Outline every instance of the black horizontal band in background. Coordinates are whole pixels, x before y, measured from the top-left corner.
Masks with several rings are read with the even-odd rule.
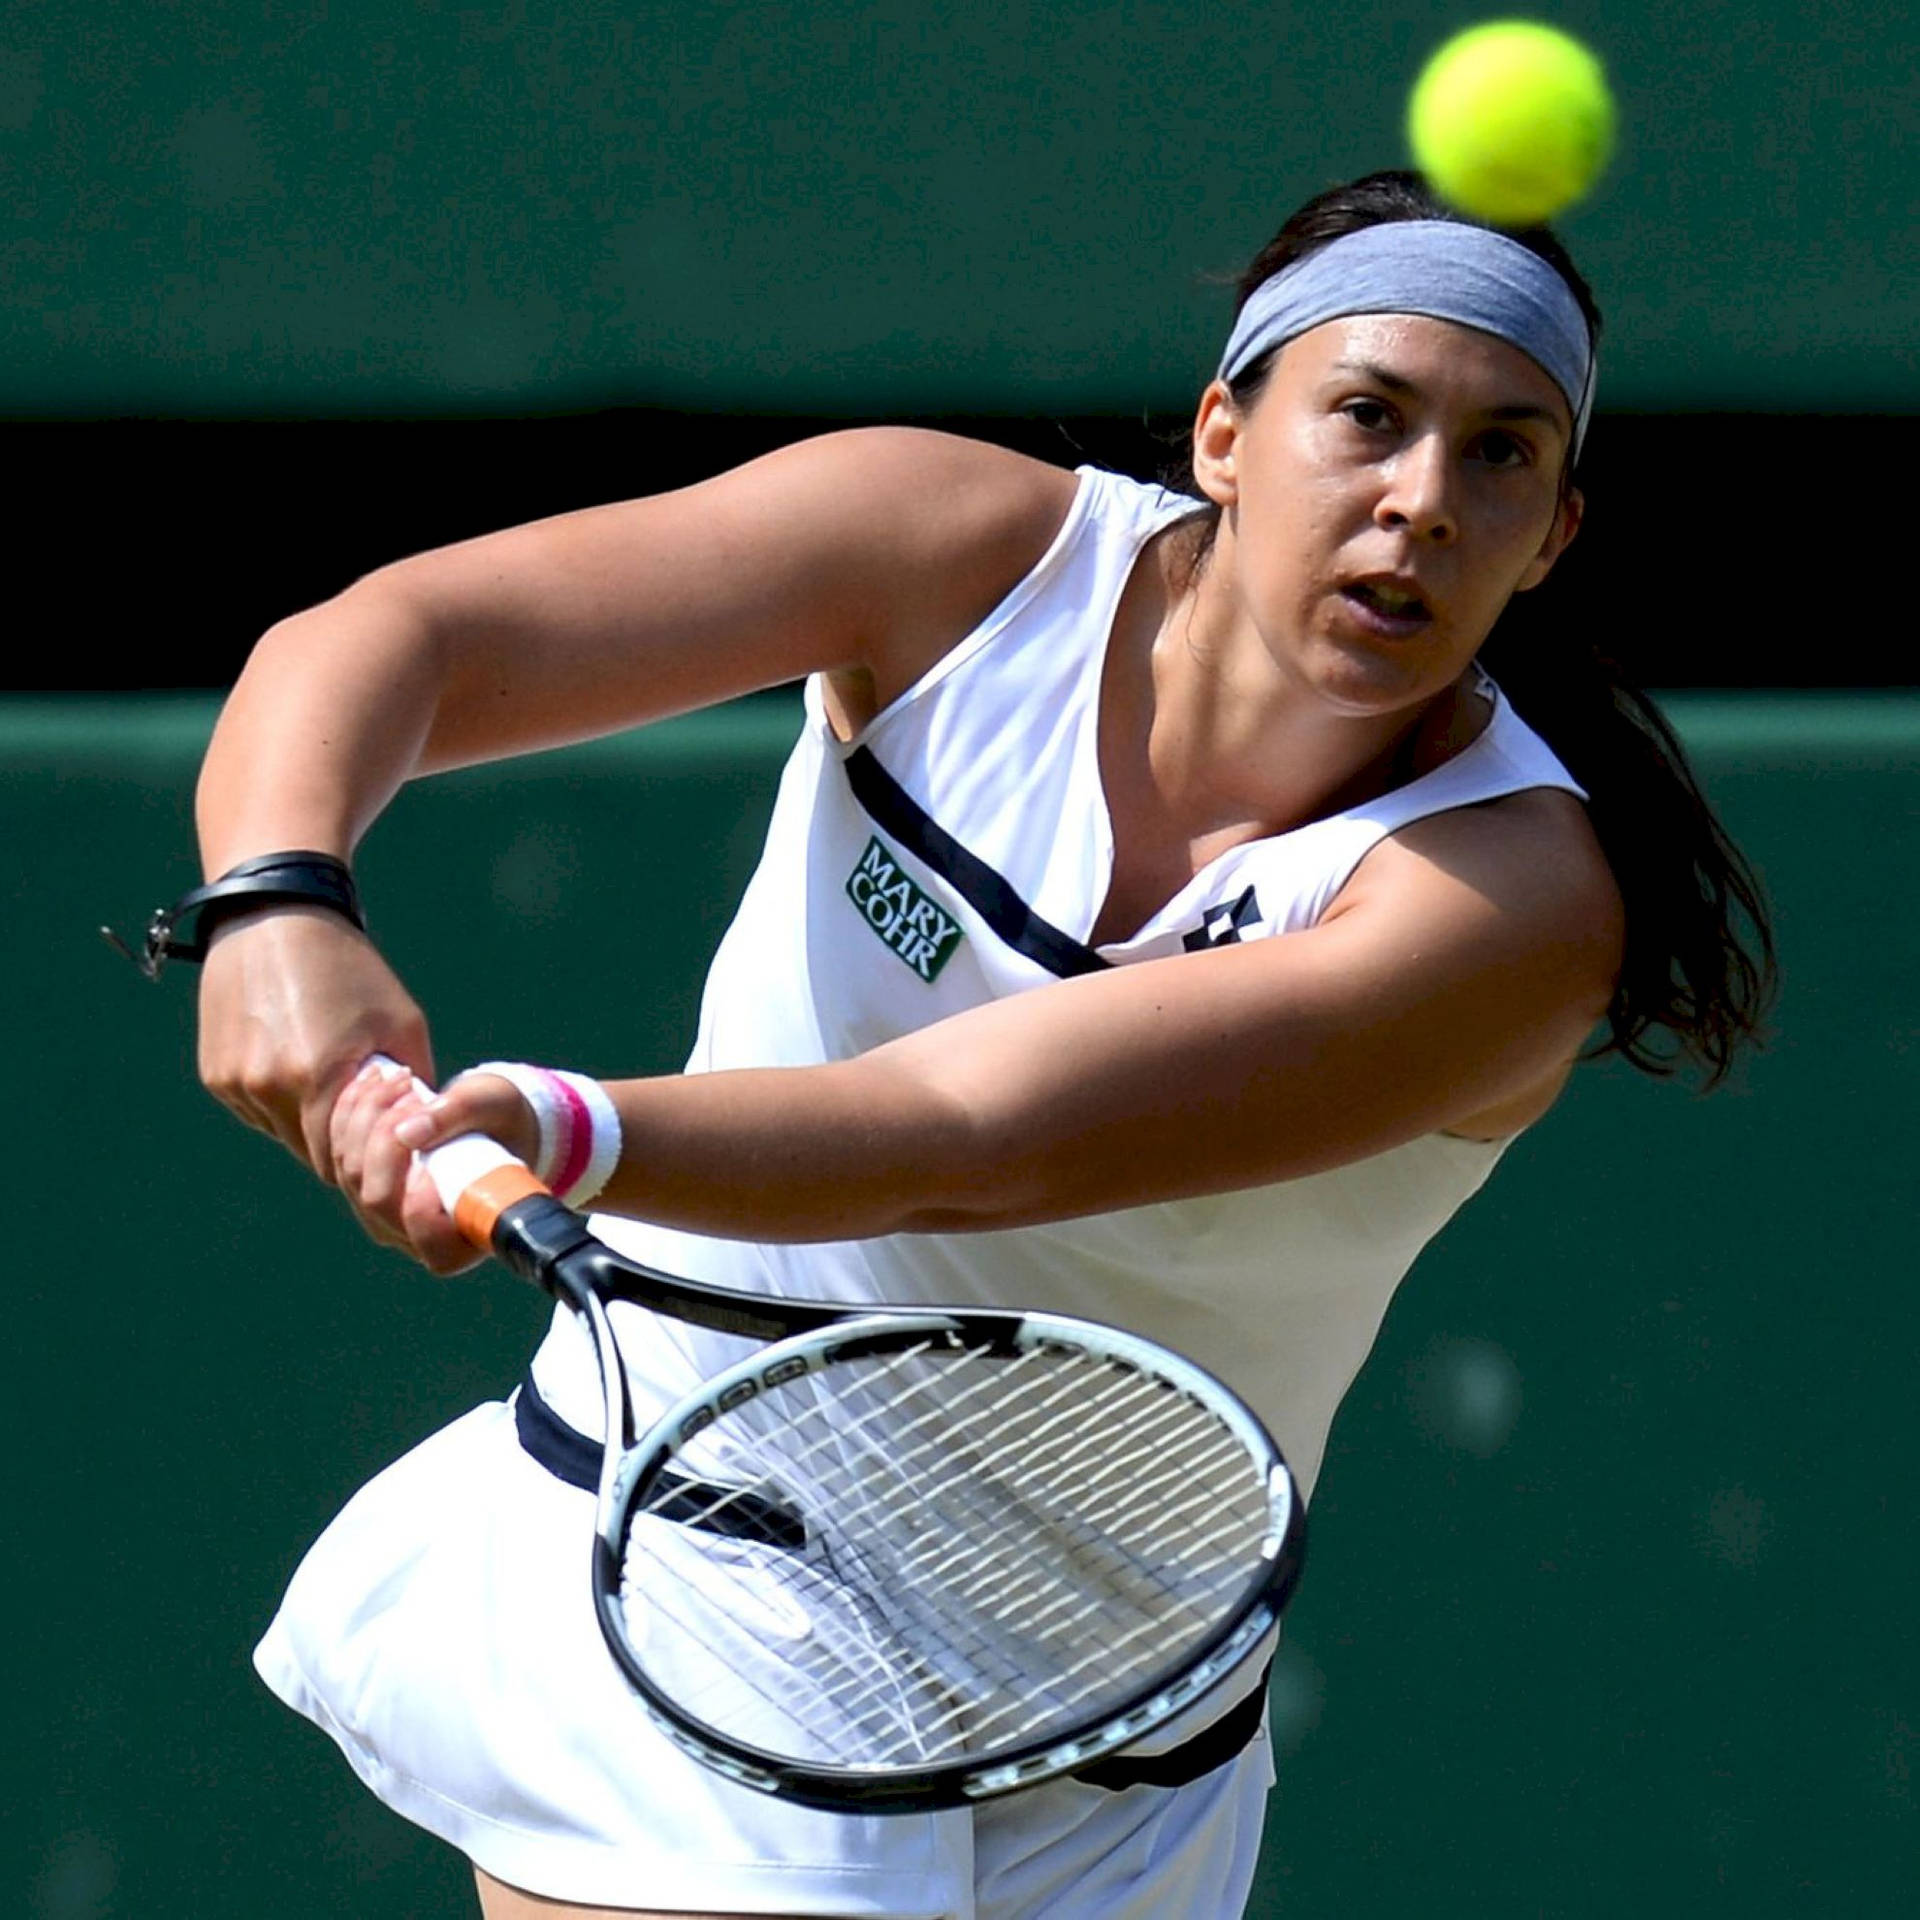
[[[514,419],[12,421],[7,429],[12,468],[20,478],[14,548],[68,595],[59,635],[24,622],[0,669],[0,690],[100,692],[229,686],[266,627],[398,557],[541,516],[686,485],[791,441],[858,422],[768,415],[701,415],[640,409]],[[1843,572],[1866,503],[1897,498],[1913,420],[1872,415],[1600,413],[1581,472],[1588,510],[1580,536],[1544,588],[1519,597],[1507,618],[1567,626],[1598,637],[1640,683],[1655,688],[1876,687],[1920,682],[1899,611]],[[1068,466],[1087,461],[1149,478],[1179,467],[1184,418],[939,417],[921,421]]]

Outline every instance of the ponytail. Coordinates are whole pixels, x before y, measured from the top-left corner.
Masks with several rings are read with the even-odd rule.
[[[1685,1060],[1702,1069],[1707,1090],[1723,1082],[1742,1044],[1760,1042],[1777,975],[1768,908],[1758,878],[1704,799],[1673,730],[1654,705],[1597,646],[1570,638],[1563,626],[1548,635],[1550,607],[1541,606],[1535,619],[1516,621],[1511,608],[1480,651],[1479,660],[1523,719],[1542,737],[1589,796],[1587,811],[1625,902],[1626,944],[1621,974],[1607,1016],[1609,1034],[1587,1057],[1618,1053],[1643,1071],[1665,1076]]]

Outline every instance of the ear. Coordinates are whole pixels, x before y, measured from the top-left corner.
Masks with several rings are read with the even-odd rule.
[[[1533,588],[1545,580],[1560,556],[1576,537],[1584,517],[1584,497],[1578,488],[1569,488],[1556,509],[1553,525],[1534,558],[1529,561],[1514,590],[1523,591]]]
[[[1193,430],[1191,463],[1195,481],[1207,498],[1224,509],[1237,503],[1237,451],[1243,423],[1226,383],[1216,380],[1210,383],[1200,399]]]

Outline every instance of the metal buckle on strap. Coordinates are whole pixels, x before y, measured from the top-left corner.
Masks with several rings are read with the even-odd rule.
[[[366,924],[353,877],[345,863],[326,853],[302,850],[255,857],[236,866],[215,880],[186,894],[170,906],[153,911],[136,952],[110,928],[100,927],[103,938],[155,982],[169,959],[195,963],[204,960],[211,935],[222,922],[245,913],[288,904],[318,905],[343,916],[364,933]],[[188,932],[176,931],[191,921]]]

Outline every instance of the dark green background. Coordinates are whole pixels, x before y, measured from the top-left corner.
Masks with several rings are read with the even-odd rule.
[[[54,0],[13,10],[0,34],[0,415],[497,410],[637,404],[847,413],[1185,410],[1217,351],[1227,306],[1223,288],[1297,201],[1340,178],[1403,161],[1402,103],[1420,62],[1443,35],[1489,9],[1365,0],[1334,6],[1255,0],[984,0],[939,10],[921,0],[573,1],[565,7],[384,0]],[[1580,1],[1542,11],[1593,40],[1618,85],[1624,132],[1613,173],[1565,228],[1611,314],[1603,407],[1912,410],[1920,403],[1915,215],[1920,186],[1920,26],[1910,0]]]
[[[1610,1066],[1591,1067],[1417,1269],[1341,1418],[1314,1515],[1313,1561],[1275,1684],[1281,1768],[1257,1913],[1295,1920],[1598,1920],[1598,1915],[1875,1916],[1906,1910],[1920,1844],[1913,1379],[1920,1310],[1913,1263],[1920,696],[1676,699],[1707,784],[1776,897],[1786,978],[1778,1044],[1710,1102]],[[511,1385],[544,1314],[499,1272],[438,1284],[359,1242],[332,1198],[216,1111],[192,1083],[192,974],[150,988],[93,937],[190,881],[189,791],[211,703],[19,702],[0,711],[0,813],[10,850],[4,969],[16,1020],[8,1109],[13,1294],[5,1612],[9,1708],[0,1904],[33,1920],[436,1918],[470,1912],[462,1865],[365,1796],[324,1739],[268,1699],[246,1659],[296,1555],[360,1479],[450,1415]],[[755,849],[794,708],[771,698],[650,733],[409,790],[361,859],[377,930],[433,1013],[448,1061],[504,1052],[613,1071],[676,1065],[691,1033],[699,973]]]

